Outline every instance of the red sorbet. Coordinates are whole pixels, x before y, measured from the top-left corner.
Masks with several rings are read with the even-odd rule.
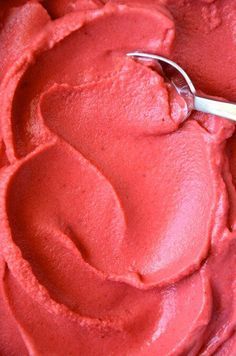
[[[127,57],[126,52],[139,49],[173,58],[187,70],[198,88],[210,94],[236,101],[236,4],[234,0],[122,0],[80,0],[42,1],[13,0],[0,2],[0,232],[0,355],[13,355],[132,356],[203,355],[232,356],[236,354],[236,263],[236,138],[234,134],[234,124],[218,117],[195,112],[185,121],[185,104],[158,72]]]

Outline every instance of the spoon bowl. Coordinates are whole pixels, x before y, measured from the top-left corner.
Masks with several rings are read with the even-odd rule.
[[[165,57],[148,53],[141,52],[133,52],[127,53],[127,56],[139,60],[158,61],[161,66],[164,75],[173,86],[178,93],[178,94],[182,96],[187,104],[188,110],[187,117],[191,114],[192,110],[196,110],[215,115],[236,121],[236,103],[231,103],[221,100],[200,95],[197,95],[197,92],[190,78],[183,68],[181,67],[175,62]]]

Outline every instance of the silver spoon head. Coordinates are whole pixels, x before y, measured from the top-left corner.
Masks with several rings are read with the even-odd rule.
[[[196,93],[196,90],[189,76],[178,64],[171,60],[165,57],[148,53],[140,52],[131,52],[126,54],[127,56],[141,60],[151,60],[158,61],[161,66],[163,72],[165,77],[173,86],[178,93],[178,94],[182,96],[186,103],[188,108],[188,117],[193,109],[193,103],[194,97]]]

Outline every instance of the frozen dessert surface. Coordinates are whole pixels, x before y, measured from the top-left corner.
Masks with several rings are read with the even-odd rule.
[[[124,55],[129,51],[140,49],[173,58],[187,69],[197,86],[209,93],[236,101],[236,84],[234,62],[236,58],[235,35],[236,10],[234,1],[142,0],[105,1],[97,0],[28,1],[12,0],[0,6],[0,165],[0,232],[0,325],[0,355],[131,355],[233,355],[236,351],[235,333],[236,319],[235,309],[236,209],[235,203],[236,163],[236,147],[233,124],[220,118],[195,112],[184,122],[185,104],[155,68],[134,61]]]

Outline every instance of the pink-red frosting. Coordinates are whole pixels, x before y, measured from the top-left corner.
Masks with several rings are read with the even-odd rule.
[[[236,352],[236,290],[235,282],[236,242],[236,140],[234,136],[234,124],[220,118],[195,112],[185,121],[185,103],[154,68],[135,61],[125,55],[127,51],[139,49],[171,57],[184,66],[198,87],[208,93],[236,101],[236,9],[234,0],[210,1],[196,0],[122,0],[104,1],[96,0],[25,1],[13,0],[2,3],[0,9],[0,165],[0,355],[9,355],[119,355],[151,356],[200,355],[234,356]]]

